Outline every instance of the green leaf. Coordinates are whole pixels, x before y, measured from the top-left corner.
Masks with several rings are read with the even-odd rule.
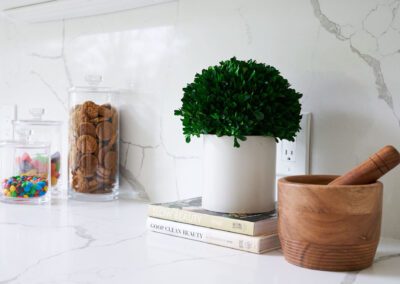
[[[261,111],[257,111],[254,113],[257,120],[263,120],[264,119],[264,115]]]
[[[238,147],[240,147],[240,144],[239,144],[237,139],[238,138],[234,137],[234,147],[240,148]]]

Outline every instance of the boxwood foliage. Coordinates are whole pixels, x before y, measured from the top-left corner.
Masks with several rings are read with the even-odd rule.
[[[190,142],[192,136],[198,137],[202,134],[213,134],[219,136],[233,136],[234,147],[240,147],[238,140],[246,141],[246,136],[269,136],[278,139],[286,139],[293,142],[296,134],[300,130],[301,106],[299,99],[303,96],[291,88],[287,80],[281,76],[279,71],[273,67],[253,60],[241,61],[234,57],[226,61],[222,61],[216,66],[212,66],[195,75],[194,81],[183,88],[182,106],[173,113],[180,117],[183,125],[183,133],[186,138],[186,142]]]

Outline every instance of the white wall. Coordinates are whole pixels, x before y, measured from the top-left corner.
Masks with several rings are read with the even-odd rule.
[[[252,58],[276,66],[298,91],[303,93],[303,110],[313,112],[312,157],[312,173],[344,173],[386,143],[400,147],[400,67],[400,1],[370,0],[366,1],[290,0],[285,1],[247,0],[181,0],[177,2],[102,16],[42,24],[28,25],[0,18],[0,103],[18,103],[20,117],[26,117],[30,106],[45,106],[48,118],[67,121],[67,87],[82,84],[86,73],[99,73],[104,76],[105,84],[128,90],[121,96],[122,128],[121,162],[123,174],[146,192],[153,201],[163,201],[199,195],[201,191],[201,139],[186,145],[181,134],[181,124],[172,112],[179,106],[183,87],[203,68],[235,55],[242,59]],[[400,238],[399,208],[400,194],[400,167],[383,179],[385,186],[383,235]]]

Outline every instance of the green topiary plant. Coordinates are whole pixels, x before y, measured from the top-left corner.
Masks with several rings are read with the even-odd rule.
[[[294,141],[295,134],[300,130],[301,106],[299,99],[303,96],[291,88],[287,80],[281,76],[279,71],[273,67],[253,60],[241,61],[234,57],[228,60],[220,62],[218,66],[212,66],[195,75],[194,81],[183,88],[184,94],[182,100],[182,108],[175,110],[175,116],[182,116],[183,132],[186,138],[186,142],[190,142],[192,136],[198,137],[202,134],[214,134],[218,136],[234,136],[234,147],[239,147],[238,139],[245,141],[247,136],[270,136],[276,139],[286,139],[290,141]]]

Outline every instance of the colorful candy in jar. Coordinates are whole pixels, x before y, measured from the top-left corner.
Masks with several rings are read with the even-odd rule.
[[[47,167],[47,157],[39,155],[32,159],[26,152],[22,156],[17,158],[17,164],[18,162],[20,172],[24,175],[31,176],[39,175],[40,176],[46,175],[48,170]],[[58,179],[60,178],[60,165],[61,157],[59,152],[55,152],[51,157],[51,185],[54,186],[58,183]]]
[[[22,175],[29,176],[38,176],[47,177],[48,169],[48,161],[47,157],[41,155],[37,155],[33,160],[28,153],[25,153],[19,157],[17,157],[17,163],[19,166],[19,171]]]
[[[21,176],[14,176],[3,180],[3,194],[8,197],[23,198],[41,197],[47,193],[48,189],[48,182],[45,178],[38,176],[29,176],[23,175]]]
[[[43,156],[38,155],[34,158],[30,157],[28,153],[24,153],[21,157],[17,157],[17,164],[19,165],[19,169],[22,175],[31,176],[46,176],[48,171],[47,166],[47,158]],[[55,152],[51,157],[51,185],[54,186],[56,185],[60,176],[60,171],[61,157],[60,152]]]
[[[54,186],[56,185],[60,176],[60,163],[61,159],[60,152],[55,152],[51,157],[51,185]]]

